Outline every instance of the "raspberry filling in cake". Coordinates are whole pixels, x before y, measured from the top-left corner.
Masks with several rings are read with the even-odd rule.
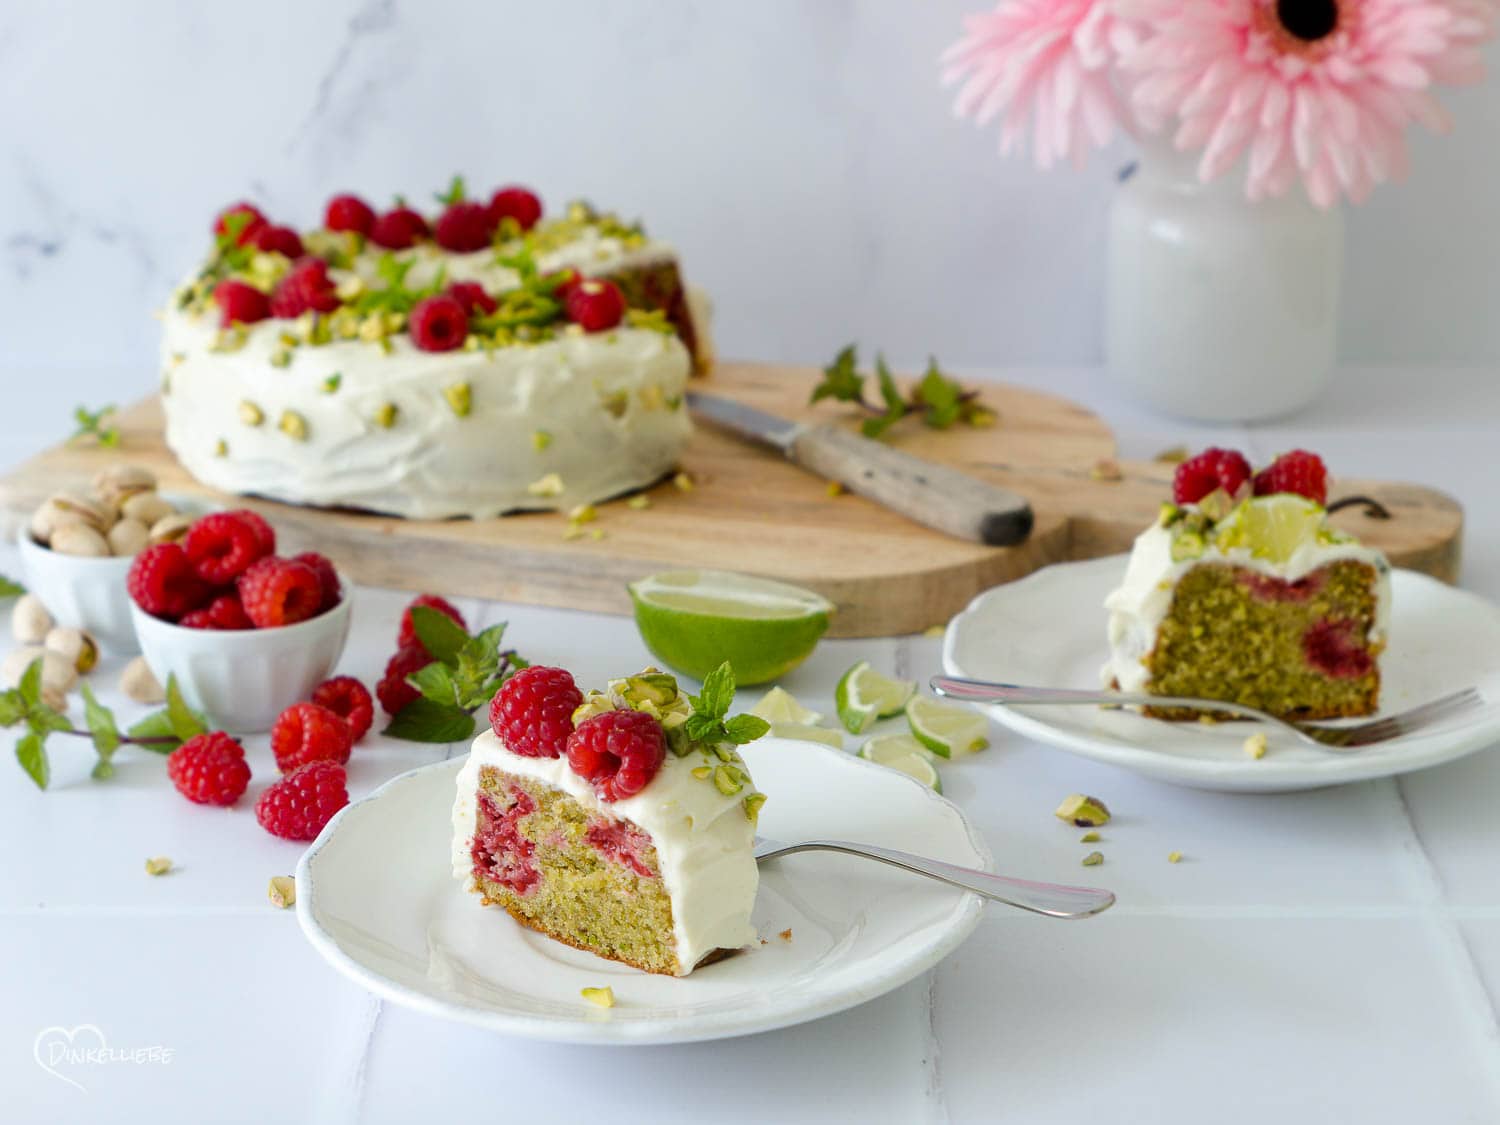
[[[1257,473],[1234,451],[1210,449],[1177,468],[1173,502],[1164,506],[1159,520],[1136,540],[1122,585],[1108,597],[1110,657],[1104,673],[1107,682],[1126,692],[1228,700],[1287,718],[1330,718],[1371,714],[1378,708],[1381,657],[1389,623],[1389,565],[1381,554],[1327,523],[1327,472],[1320,459],[1306,451],[1292,451]],[[1146,707],[1146,714],[1171,719],[1197,719],[1194,710]]]
[[[744,715],[724,721],[734,683],[726,665],[709,678],[700,697],[683,696],[672,677],[651,669],[584,696],[565,670],[535,666],[517,673],[498,691],[491,708],[491,730],[477,738],[458,780],[454,812],[453,861],[455,875],[487,905],[499,906],[519,923],[564,943],[651,972],[678,976],[754,941],[749,919],[759,878],[752,852],[756,818],[765,797],[756,791],[736,745],[764,733],[764,724]]]

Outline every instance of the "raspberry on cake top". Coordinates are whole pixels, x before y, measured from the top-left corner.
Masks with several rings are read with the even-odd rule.
[[[1327,523],[1327,473],[1320,458],[1298,449],[1256,474],[1239,452],[1211,448],[1177,467],[1173,503],[1164,504],[1159,519],[1136,539],[1122,584],[1107,597],[1109,657],[1102,678],[1123,692],[1226,699],[1288,717],[1328,717],[1370,713],[1378,701],[1380,655],[1386,645],[1390,616],[1389,564],[1381,553]],[[1195,713],[1147,709],[1165,718],[1197,717]]]
[[[251,203],[234,204],[218,217],[211,258],[177,293],[164,317],[162,390],[167,442],[193,476],[222,490],[317,505],[350,507],[414,518],[487,517],[518,509],[569,509],[650,484],[672,470],[692,430],[683,402],[687,378],[709,361],[705,311],[694,308],[671,248],[647,238],[641,228],[577,202],[548,220],[536,195],[520,187],[502,188],[486,203],[468,199],[457,179],[432,220],[402,204],[382,214],[354,195],[334,197],[320,229],[304,233],[272,223]]]
[[[725,717],[734,689],[727,663],[705,681],[701,696],[682,695],[673,677],[651,669],[584,696],[565,670],[531,667],[512,676],[494,697],[490,730],[477,738],[458,777],[453,816],[452,860],[455,876],[488,905],[500,905],[520,923],[569,944],[653,972],[685,977],[699,964],[754,942],[750,916],[759,880],[753,849],[756,818],[765,798],[757,791],[735,746],[766,733],[766,724],[752,716]]]

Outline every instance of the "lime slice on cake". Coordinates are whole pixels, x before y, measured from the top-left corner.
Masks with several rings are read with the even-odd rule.
[[[835,702],[838,717],[848,731],[855,734],[863,734],[879,719],[893,716],[900,713],[915,693],[916,683],[890,679],[873,670],[867,661],[861,661],[846,671],[836,687]]]
[[[887,734],[873,737],[867,740],[859,751],[859,756],[867,760],[897,770],[915,778],[941,794],[941,781],[929,754],[920,742],[908,734]]]
[[[979,751],[987,747],[988,722],[985,716],[966,707],[943,703],[927,697],[917,696],[907,704],[906,713],[912,735],[924,747],[942,758]]]
[[[707,570],[680,570],[654,574],[629,585],[637,626],[648,649],[670,668],[700,680],[726,660],[732,665],[738,685],[759,684],[777,679],[806,659],[826,629],[835,606],[819,595],[796,586],[731,572]]]
[[[1220,545],[1248,547],[1254,557],[1277,563],[1286,563],[1305,543],[1314,542],[1325,521],[1325,509],[1313,501],[1291,493],[1281,493],[1250,499],[1215,530]]]

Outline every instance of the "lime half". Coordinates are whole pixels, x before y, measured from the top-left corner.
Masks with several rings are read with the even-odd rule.
[[[770,721],[770,734],[774,737],[822,743],[837,749],[843,750],[843,734],[839,731],[821,726],[785,721]]]
[[[848,731],[855,734],[863,734],[879,719],[899,714],[916,691],[915,682],[890,679],[873,670],[867,661],[861,661],[846,671],[836,687],[835,702],[838,717]]]
[[[930,756],[921,743],[908,734],[887,734],[873,737],[867,740],[859,751],[859,756],[868,760],[908,774],[940,793],[942,789],[939,776]]]
[[[823,715],[805,707],[790,693],[780,687],[773,687],[765,695],[749,712],[773,724],[784,723],[815,725],[822,721]]]
[[[943,703],[927,697],[917,696],[908,703],[906,713],[912,734],[924,747],[943,758],[979,751],[987,747],[988,722],[984,716],[966,707]]]
[[[670,668],[700,680],[727,660],[733,668],[738,685],[758,684],[777,679],[805,660],[827,628],[834,605],[813,592],[787,584],[736,573],[707,570],[682,570],[657,573],[629,585],[637,626],[648,649]]]
[[[1295,494],[1281,493],[1249,499],[1215,530],[1217,539],[1222,546],[1247,547],[1254,557],[1277,563],[1286,563],[1305,543],[1314,542],[1325,523],[1326,510],[1315,502]]]

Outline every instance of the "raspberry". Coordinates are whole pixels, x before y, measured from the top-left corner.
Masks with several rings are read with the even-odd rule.
[[[256,530],[263,547],[263,556],[274,554],[276,547],[276,536],[274,530],[266,520],[257,513],[248,509],[233,510],[233,514]]]
[[[178,791],[195,803],[222,806],[231,806],[244,794],[251,776],[242,745],[223,731],[196,735],[171,752],[167,759],[167,773]]]
[[[445,614],[467,632],[467,624],[461,612],[449,602],[437,595],[423,594],[414,599],[403,612],[398,633],[398,648],[405,648],[413,646],[422,647],[412,622],[411,609],[418,606],[429,608]]]
[[[271,746],[279,769],[286,774],[313,761],[331,761],[342,764],[348,761],[353,740],[352,728],[339,714],[316,703],[307,702],[291,705],[279,715],[271,730]]]
[[[217,216],[213,230],[216,236],[227,236],[231,218],[238,215],[245,215],[249,218],[240,229],[235,239],[236,245],[243,246],[250,242],[261,227],[267,225],[267,220],[261,211],[250,202],[241,201],[226,208]]]
[[[648,714],[631,710],[615,710],[587,719],[567,738],[566,751],[569,764],[575,773],[590,782],[601,800],[612,802],[640,793],[657,774],[665,758],[666,749],[665,734],[660,722]]]
[[[376,219],[370,231],[369,237],[375,244],[388,249],[405,249],[411,247],[419,240],[429,237],[430,232],[426,220],[415,210],[405,207],[398,207]]]
[[[127,590],[133,601],[144,611],[159,618],[174,621],[202,604],[207,591],[181,544],[169,542],[148,547],[134,558],[127,576]]]
[[[420,692],[406,682],[406,677],[433,662],[433,658],[419,644],[398,649],[387,664],[383,677],[377,685],[376,694],[384,711],[392,717],[420,696]]]
[[[529,230],[539,221],[543,211],[541,201],[533,192],[523,187],[513,185],[499,189],[492,197],[488,207],[488,213],[491,223],[497,227],[503,218],[514,219],[523,232]]]
[[[210,585],[221,586],[232,582],[266,554],[257,529],[243,520],[234,512],[218,512],[201,517],[190,527],[183,541],[184,548],[199,576]]]
[[[490,719],[492,730],[512,752],[525,756],[555,759],[566,750],[573,727],[571,715],[583,703],[583,696],[569,673],[561,669],[542,666],[535,666],[519,671],[504,683],[491,700]]]
[[[1296,493],[1321,505],[1326,504],[1328,479],[1326,467],[1318,455],[1298,449],[1280,456],[1268,467],[1255,475],[1253,485],[1256,496],[1278,493]]]
[[[489,295],[480,283],[469,281],[461,281],[450,284],[446,292],[463,306],[466,314],[472,316],[478,311],[484,314],[494,313],[498,306],[494,298]]]
[[[189,628],[228,631],[248,630],[253,627],[238,597],[233,594],[225,594],[217,597],[205,607],[193,610],[182,617],[178,623],[181,627]]]
[[[251,324],[265,319],[271,315],[271,306],[265,294],[251,285],[237,280],[228,279],[218,283],[213,292],[213,299],[221,311],[221,327],[229,327],[233,324]]]
[[[1173,491],[1174,501],[1179,504],[1195,503],[1221,487],[1233,497],[1251,476],[1250,465],[1240,452],[1212,447],[1179,464],[1174,475]]]
[[[320,613],[332,608],[341,602],[341,584],[334,566],[328,558],[316,552],[306,552],[293,557],[293,561],[304,563],[313,569],[318,578],[321,592]]]
[[[275,317],[293,319],[307,311],[332,312],[341,306],[335,284],[328,274],[328,265],[323,259],[305,258],[298,262],[294,267],[277,285],[270,302],[270,311]]]
[[[377,219],[372,208],[360,198],[352,194],[342,194],[334,197],[328,203],[325,216],[325,228],[332,231],[353,231],[363,235],[369,235]]]
[[[351,676],[339,676],[323,682],[312,693],[311,702],[339,716],[348,724],[352,738],[356,742],[367,733],[373,723],[373,703],[370,693],[363,683]]]
[[[256,628],[266,628],[292,625],[318,615],[322,599],[322,590],[316,572],[305,563],[268,556],[253,564],[238,580],[239,594],[247,615]]]
[[[294,260],[301,257],[304,251],[300,235],[291,227],[266,224],[257,228],[251,240],[252,244],[258,249],[266,253],[276,252]]]
[[[442,352],[461,348],[468,332],[468,317],[463,304],[454,297],[440,294],[420,300],[412,309],[409,319],[409,330],[415,346],[423,351]]]
[[[578,270],[572,267],[564,268],[544,275],[543,280],[553,283],[553,295],[565,305],[569,295],[585,277]]]
[[[619,288],[612,281],[601,279],[585,279],[569,288],[565,301],[565,310],[569,320],[580,325],[588,332],[606,331],[618,325],[623,318],[626,307],[625,299]]]
[[[487,209],[483,205],[470,201],[458,201],[448,206],[435,224],[434,237],[440,246],[453,252],[471,252],[488,248],[494,228]]]
[[[312,841],[337,812],[348,804],[345,769],[335,762],[315,761],[296,770],[269,787],[257,800],[255,810],[257,821],[272,835],[291,840]]]

